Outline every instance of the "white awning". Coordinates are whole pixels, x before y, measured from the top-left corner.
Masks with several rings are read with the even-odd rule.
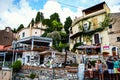
[[[82,46],[78,46],[77,49],[81,49],[90,48],[100,48],[100,46],[88,45],[80,45]]]

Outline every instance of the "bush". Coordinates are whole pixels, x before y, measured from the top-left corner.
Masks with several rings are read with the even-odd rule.
[[[22,66],[22,64],[20,60],[18,60],[14,62],[12,66],[13,68],[13,72],[19,72]]]
[[[36,75],[37,74],[31,73],[30,76],[31,79],[34,79]]]

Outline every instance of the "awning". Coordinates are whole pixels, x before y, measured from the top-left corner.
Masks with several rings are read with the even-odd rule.
[[[88,45],[80,45],[82,46],[78,46],[77,49],[81,49],[90,48],[100,48],[100,46]]]

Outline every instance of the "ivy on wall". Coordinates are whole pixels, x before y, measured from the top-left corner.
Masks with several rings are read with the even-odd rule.
[[[91,22],[89,21],[88,20],[89,23],[88,30],[85,30],[83,24],[83,20],[81,21],[82,25],[79,25],[79,29],[81,30],[81,35],[82,35],[90,40],[90,39],[92,36],[93,35],[98,32],[102,32],[104,30],[108,27],[109,27],[110,24],[112,20],[110,17],[110,14],[106,14],[104,19],[101,23],[100,21],[100,25],[99,28],[93,29],[95,30],[90,30],[91,26]],[[77,45],[77,48],[79,44],[79,46],[83,44],[77,43],[75,44],[74,45],[74,46],[72,50],[73,50],[73,52],[77,49],[75,49]]]
[[[90,30],[91,26],[91,22],[89,20],[89,26],[87,31],[84,30],[84,26],[82,25],[79,26],[80,30],[82,30],[81,34],[83,35],[90,36],[98,32],[100,32],[107,28],[112,20],[113,19],[111,19],[109,14],[106,14],[104,20],[100,23],[100,27],[93,30]]]

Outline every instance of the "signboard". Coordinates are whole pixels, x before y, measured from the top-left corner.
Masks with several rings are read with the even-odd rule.
[[[109,46],[103,46],[104,51],[105,50],[108,50],[109,48]]]

